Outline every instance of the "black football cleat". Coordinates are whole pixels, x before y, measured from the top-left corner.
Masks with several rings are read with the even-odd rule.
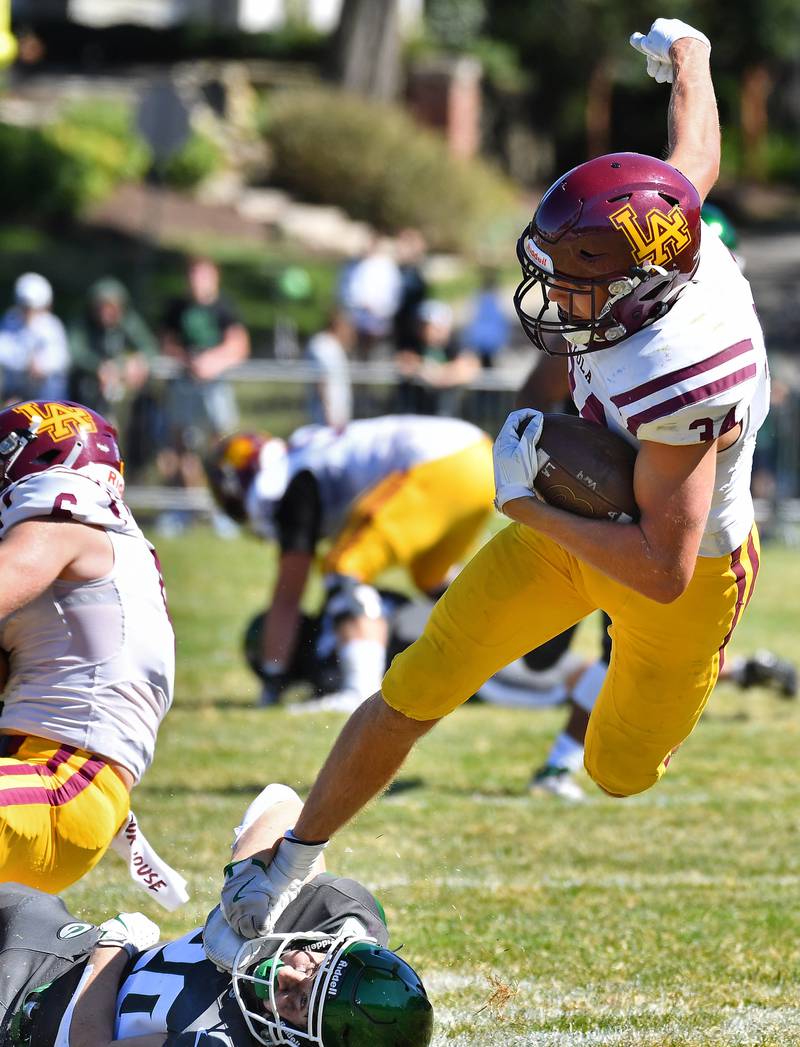
[[[791,662],[776,655],[772,652],[767,650],[758,650],[745,661],[741,684],[743,689],[755,686],[762,686],[774,688],[780,696],[787,699],[796,698],[798,691],[798,675],[796,666]]]

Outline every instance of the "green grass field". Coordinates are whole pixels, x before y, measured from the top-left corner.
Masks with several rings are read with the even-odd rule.
[[[593,790],[586,805],[570,808],[551,798],[531,799],[525,791],[531,768],[541,760],[563,716],[560,710],[531,712],[466,705],[425,738],[402,771],[397,788],[362,814],[329,848],[328,867],[363,880],[386,904],[393,942],[422,973],[436,1006],[438,1047],[584,1047],[718,1047],[789,1047],[800,1042],[800,912],[800,823],[797,817],[800,704],[720,685],[699,728],[673,761],[665,781],[643,796],[616,802]],[[117,910],[142,908],[171,936],[199,924],[215,901],[233,827],[250,798],[268,781],[281,779],[304,795],[344,719],[340,716],[292,717],[284,710],[257,710],[251,705],[256,689],[238,654],[244,622],[265,600],[272,564],[267,548],[245,538],[224,542],[201,530],[159,544],[178,638],[178,681],[174,707],[162,729],[155,764],[134,796],[135,808],[151,841],[190,881],[192,899],[184,909],[167,915],[136,890],[114,854],[65,895],[77,915],[101,919]],[[741,653],[766,645],[789,657],[797,656],[800,554],[774,545],[765,550],[758,592],[731,645]],[[591,652],[598,638],[594,621],[585,623],[578,639]]]

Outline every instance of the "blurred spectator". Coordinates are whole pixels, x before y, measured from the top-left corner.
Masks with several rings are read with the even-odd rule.
[[[48,399],[62,399],[66,398],[69,355],[66,334],[63,324],[51,311],[52,299],[52,288],[48,280],[39,274],[30,272],[20,275],[14,286],[15,303],[5,314],[0,324],[0,379],[2,383],[1,393],[3,400]]]
[[[395,361],[401,379],[397,388],[398,412],[405,413],[454,416],[458,414],[464,389],[480,371],[480,362],[472,350],[462,348],[455,334],[452,308],[444,302],[430,299],[423,302],[418,309],[419,349],[415,351],[406,349],[396,353]]]
[[[342,274],[339,291],[340,303],[351,316],[356,329],[358,355],[360,359],[366,359],[380,343],[384,342],[391,332],[393,323],[401,298],[401,273],[384,240],[375,236],[364,255],[347,266]]]
[[[161,351],[178,365],[177,375],[167,383],[165,401],[166,429],[166,446],[158,456],[159,471],[167,483],[187,487],[204,485],[204,473],[201,456],[208,442],[237,426],[238,415],[233,388],[223,377],[226,371],[244,361],[250,353],[249,335],[233,307],[220,295],[218,266],[208,258],[194,258],[189,261],[187,269],[188,294],[169,303],[163,321]],[[176,531],[189,520],[187,516],[161,520],[162,530]]]
[[[409,228],[401,231],[397,236],[396,251],[401,282],[401,289],[398,307],[394,319],[394,330],[395,348],[399,350],[410,349],[418,351],[420,347],[418,316],[419,307],[428,296],[428,288],[423,269],[423,264],[426,252],[426,244],[423,236],[417,229]]]
[[[306,346],[305,356],[319,372],[319,378],[309,389],[309,410],[311,422],[340,430],[351,420],[353,403],[349,361],[348,357],[355,343],[355,327],[343,310],[333,310],[326,328],[311,337]]]
[[[751,486],[754,497],[773,502],[797,495],[799,485],[797,468],[799,457],[797,449],[798,415],[797,402],[793,394],[791,371],[772,358],[769,365],[772,372],[770,394],[770,411],[758,434],[754,454]],[[765,526],[764,531],[769,535],[769,529]]]
[[[492,368],[502,350],[507,347],[510,331],[510,321],[503,308],[502,301],[498,290],[496,273],[486,272],[483,278],[481,289],[475,296],[471,303],[471,319],[463,334],[462,342],[476,353],[483,368]]]
[[[69,327],[69,343],[72,360],[72,371],[70,377],[70,395],[75,400],[110,418],[118,415],[117,404],[140,391],[149,376],[149,361],[157,354],[157,344],[153,334],[139,314],[132,308],[126,288],[117,279],[107,276],[90,286],[84,314]]]

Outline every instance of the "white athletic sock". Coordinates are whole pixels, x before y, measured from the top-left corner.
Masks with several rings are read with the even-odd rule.
[[[354,691],[364,700],[380,689],[386,666],[386,649],[383,643],[376,640],[364,639],[353,639],[339,646],[339,655],[343,676],[342,689]]]
[[[546,762],[547,766],[565,768],[572,772],[579,770],[583,765],[583,745],[576,741],[564,732],[560,732],[551,749]]]
[[[725,666],[725,676],[731,681],[741,686],[744,680],[746,665],[746,659],[740,655],[735,657],[726,659]]]
[[[587,668],[573,688],[571,697],[574,703],[586,712],[591,713],[599,693],[603,685],[609,667],[603,660],[598,660]]]

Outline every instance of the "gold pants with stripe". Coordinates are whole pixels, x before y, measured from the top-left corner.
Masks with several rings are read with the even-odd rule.
[[[356,502],[324,561],[323,571],[345,574],[370,583],[384,570],[395,565],[406,566],[419,590],[430,591],[443,583],[450,568],[464,558],[481,535],[491,514],[494,491],[491,441],[487,437],[456,453],[418,465],[405,472],[394,472],[370,489]]]
[[[495,536],[464,569],[437,604],[421,638],[394,659],[383,681],[383,695],[388,704],[411,718],[425,720],[445,716],[474,693],[496,670],[537,647],[600,607],[611,616],[612,656],[605,682],[592,712],[585,743],[585,768],[598,785],[613,796],[641,793],[660,779],[674,750],[693,731],[716,682],[729,638],[752,593],[759,562],[758,534],[754,526],[744,545],[725,557],[699,558],[691,582],[681,597],[667,605],[648,599],[578,560],[555,542],[522,525],[512,524]]]
[[[6,755],[0,757],[0,881],[14,881],[51,893],[57,893],[75,882],[98,862],[127,817],[129,809],[129,794],[119,777],[103,759],[79,749],[32,736],[8,736],[3,739]]]

